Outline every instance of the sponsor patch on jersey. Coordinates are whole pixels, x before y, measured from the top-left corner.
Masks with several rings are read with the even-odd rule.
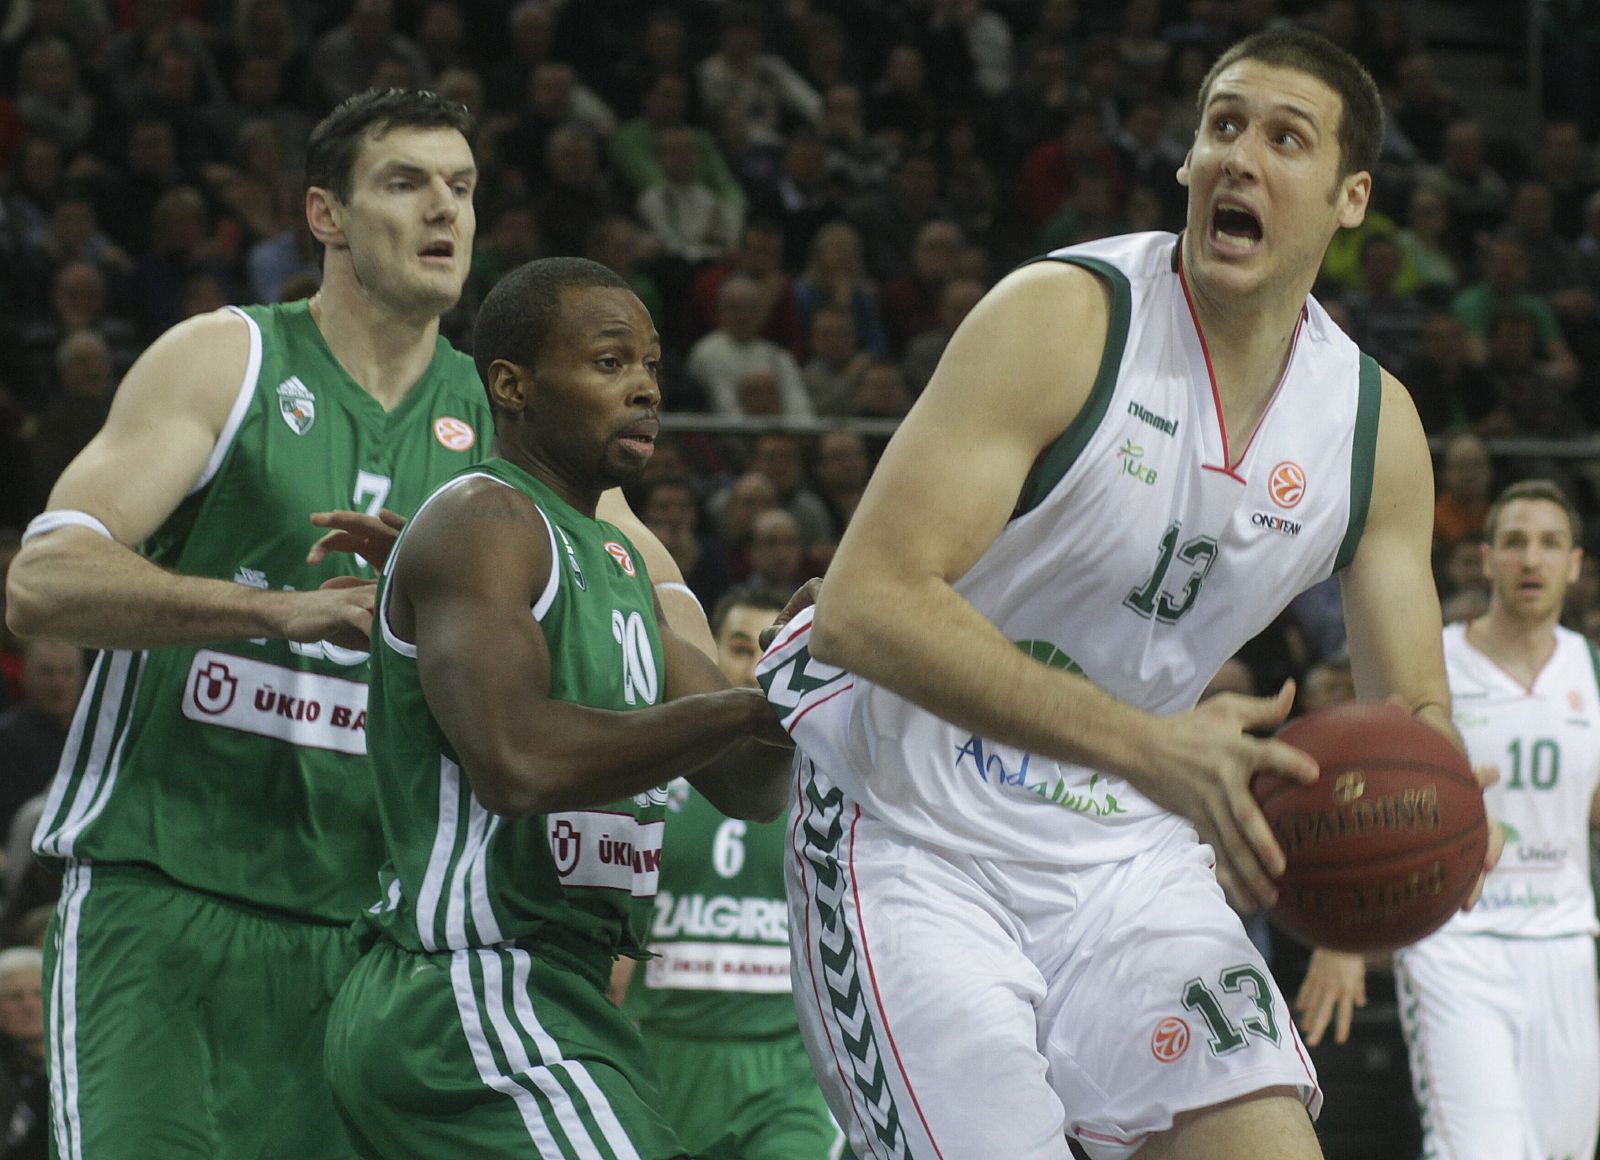
[[[469,450],[476,443],[476,434],[471,425],[464,421],[450,416],[441,416],[434,421],[433,428],[437,441],[448,450],[462,452]]]
[[[635,566],[627,549],[624,545],[615,541],[607,541],[604,545],[605,550],[618,564],[627,576],[633,577],[637,574]]]
[[[1274,467],[1269,478],[1268,489],[1272,500],[1279,506],[1285,509],[1291,509],[1298,505],[1304,497],[1308,480],[1303,468],[1291,461],[1283,461]]]
[[[304,436],[313,428],[316,416],[316,405],[314,395],[297,376],[292,376],[279,384],[276,389],[280,414],[291,430],[298,436]]]
[[[641,898],[654,897],[657,888],[664,821],[640,823],[632,815],[599,811],[570,811],[546,815],[547,833],[555,867],[563,886],[619,890]]]
[[[1143,463],[1145,448],[1131,439],[1125,439],[1122,445],[1116,452],[1116,457],[1121,461],[1123,473],[1133,477],[1147,486],[1155,485],[1157,477],[1157,471]]]
[[[368,686],[362,682],[301,671],[203,648],[193,658],[183,692],[182,713],[188,720],[279,740],[302,747],[364,756]]]
[[[1170,1016],[1161,1020],[1153,1031],[1151,1041],[1151,1053],[1160,1063],[1173,1063],[1184,1055],[1189,1045],[1190,1031],[1187,1022],[1180,1017]]]
[[[787,946],[755,945],[705,942],[653,942],[650,949],[659,956],[649,960],[646,966],[646,982],[651,988],[743,993],[773,994],[790,992],[790,954]]]
[[[1258,511],[1251,514],[1251,524],[1256,527],[1292,538],[1299,535],[1303,527],[1303,522],[1290,520],[1277,514],[1262,511]]]

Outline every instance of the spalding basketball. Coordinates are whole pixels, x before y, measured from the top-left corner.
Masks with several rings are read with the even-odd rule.
[[[1316,758],[1321,775],[1315,784],[1303,785],[1270,775],[1257,776],[1251,786],[1287,859],[1287,870],[1277,883],[1279,899],[1270,916],[1287,932],[1309,945],[1354,952],[1385,951],[1411,943],[1438,929],[1465,903],[1481,871],[1489,835],[1482,793],[1468,761],[1443,735],[1394,704],[1354,702],[1309,714],[1286,725],[1278,738]]]

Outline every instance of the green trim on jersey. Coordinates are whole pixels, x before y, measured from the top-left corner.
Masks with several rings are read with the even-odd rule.
[[[1333,570],[1338,573],[1353,560],[1368,518],[1374,475],[1376,447],[1382,395],[1381,372],[1376,361],[1364,353],[1360,356],[1359,395],[1352,449],[1349,523],[1337,555]]]
[[[1081,410],[1068,427],[1040,456],[1022,490],[1013,517],[1021,516],[1037,507],[1072,467],[1105,416],[1116,384],[1131,322],[1131,287],[1123,272],[1102,260],[1075,256],[1048,256],[1035,261],[1058,261],[1080,266],[1098,275],[1108,283],[1112,292],[1112,308],[1098,375]]]
[[[1596,648],[1595,644],[1586,640],[1585,642],[1588,652],[1596,684],[1597,693],[1600,693],[1600,649]]]

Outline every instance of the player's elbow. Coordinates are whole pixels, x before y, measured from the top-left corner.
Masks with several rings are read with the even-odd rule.
[[[474,796],[488,813],[511,819],[549,812],[561,808],[549,786],[526,765],[503,758],[491,758],[468,764],[466,768]]]
[[[59,623],[62,601],[57,597],[58,586],[51,583],[45,571],[21,554],[13,562],[7,575],[5,587],[5,622],[8,629],[17,636],[27,638],[59,635],[61,628]]]
[[[872,660],[876,647],[874,637],[884,615],[873,611],[880,606],[871,593],[843,585],[834,586],[831,577],[823,583],[819,592],[808,648],[812,657],[818,661],[857,673]]]

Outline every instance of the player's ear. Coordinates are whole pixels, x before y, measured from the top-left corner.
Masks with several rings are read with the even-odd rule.
[[[1371,198],[1372,180],[1370,173],[1361,170],[1342,179],[1338,195],[1339,203],[1338,223],[1341,228],[1354,229],[1363,222]]]
[[[1192,146],[1186,153],[1184,158],[1176,172],[1176,178],[1179,186],[1188,187],[1190,180],[1190,169],[1192,161]]]
[[[1581,548],[1572,549],[1567,580],[1569,585],[1576,584],[1580,578],[1584,554]]]
[[[491,402],[496,409],[510,413],[521,413],[527,405],[528,389],[524,368],[504,359],[496,359],[488,367],[487,389]]]
[[[305,213],[308,226],[314,238],[326,248],[334,249],[346,248],[342,229],[343,207],[332,191],[314,186],[307,189],[305,197]]]

